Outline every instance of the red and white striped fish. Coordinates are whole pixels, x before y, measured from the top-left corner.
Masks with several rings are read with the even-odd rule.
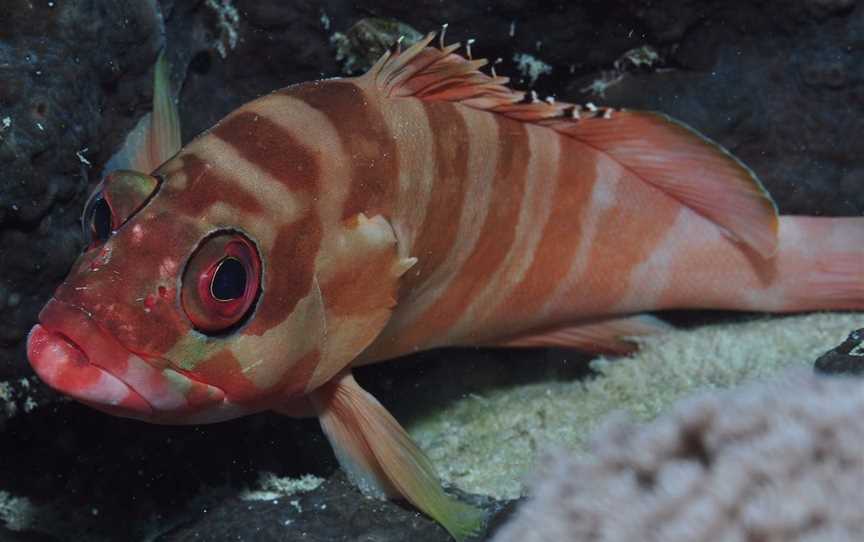
[[[296,414],[316,413],[343,466],[365,491],[408,499],[461,539],[479,527],[481,514],[443,494],[431,465],[398,424],[351,376],[351,368],[427,348],[451,345],[558,345],[617,352],[631,347],[622,337],[664,330],[662,322],[639,315],[649,310],[693,307],[774,311],[864,308],[864,218],[778,217],[773,203],[752,172],[716,144],[663,115],[535,101],[478,70],[485,62],[456,55],[454,46],[431,48],[432,35],[403,52],[391,51],[362,77],[305,83],[279,90],[243,106],[176,153],[176,124],[164,134],[171,107],[157,103],[147,154],[135,167],[150,174],[122,171],[110,175],[94,194],[83,217],[91,242],[44,310],[29,337],[28,356],[35,370],[47,384],[105,412],[160,423],[213,422],[269,409]]]

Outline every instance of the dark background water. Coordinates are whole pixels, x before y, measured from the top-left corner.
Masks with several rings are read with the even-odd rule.
[[[158,427],[108,417],[58,398],[35,380],[23,354],[23,340],[41,306],[68,270],[82,244],[77,220],[87,194],[126,133],[151,105],[151,67],[160,48],[169,50],[185,141],[243,102],[290,83],[345,74],[336,53],[338,44],[362,61],[375,55],[368,50],[411,27],[422,33],[449,23],[448,42],[475,38],[474,57],[502,58],[496,71],[514,77],[514,86],[572,101],[661,110],[684,121],[731,149],[759,174],[785,213],[856,215],[864,214],[864,9],[853,0],[720,1],[451,2],[219,0],[193,1],[49,1],[5,0],[0,5],[0,390],[0,491],[31,499],[36,528],[24,533],[0,529],[0,536],[39,540],[136,540],[177,529],[164,539],[238,539],[256,540],[286,535],[269,524],[287,505],[240,504],[235,495],[265,470],[288,476],[312,472],[328,477],[336,464],[315,423],[262,415],[209,427]],[[543,352],[463,351],[425,354],[405,363],[367,369],[357,376],[389,405],[402,406],[420,390],[438,401],[482,387],[548,376],[571,378],[582,371],[572,356]],[[440,540],[443,533],[401,508],[369,508],[307,524],[308,533],[339,522],[368,533],[367,517],[397,517],[393,532],[398,540],[410,524]],[[520,73],[516,56],[528,54],[549,68],[532,82]],[[463,382],[473,365],[505,367],[494,381]],[[657,55],[651,65],[635,65],[645,46]],[[229,523],[208,528],[214,506]],[[336,478],[334,487],[353,503],[358,498]],[[593,82],[616,80],[600,94]],[[319,531],[324,540],[347,534]],[[692,323],[692,313],[676,319]],[[350,30],[362,18],[369,24]],[[370,17],[392,21],[368,23]]]

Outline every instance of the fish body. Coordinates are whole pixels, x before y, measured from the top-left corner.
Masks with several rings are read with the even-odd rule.
[[[91,242],[44,310],[28,341],[28,356],[39,376],[53,387],[108,413],[160,423],[209,423],[265,410],[317,414],[342,464],[361,487],[374,494],[405,497],[461,539],[478,528],[479,514],[443,494],[429,462],[392,417],[352,379],[350,368],[426,348],[455,345],[561,345],[622,353],[633,347],[620,337],[663,331],[666,325],[640,314],[648,310],[697,307],[778,311],[864,308],[864,220],[777,216],[774,205],[751,171],[712,142],[662,115],[527,100],[448,48],[428,49],[429,38],[404,52],[386,55],[368,74],[358,78],[305,83],[279,90],[242,106],[180,150],[151,141],[150,154],[131,171],[113,172],[96,191],[84,215]]]

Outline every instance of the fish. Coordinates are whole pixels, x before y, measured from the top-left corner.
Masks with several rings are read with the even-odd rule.
[[[129,138],[129,148],[91,195],[82,219],[87,245],[28,335],[27,354],[33,369],[46,384],[99,411],[160,424],[211,423],[270,410],[293,416],[317,416],[340,464],[365,495],[405,499],[461,541],[483,528],[483,512],[445,493],[429,459],[388,411],[356,382],[351,369],[431,348],[467,345],[501,347],[558,346],[612,354],[633,352],[635,337],[666,332],[671,327],[650,313],[662,309],[694,308],[781,312],[864,309],[864,217],[782,216],[754,172],[718,144],[665,114],[546,100],[510,87],[507,77],[482,72],[486,60],[460,56],[457,45],[434,44],[434,32],[407,49],[396,43],[365,75],[294,84],[246,103],[183,147],[163,60],[157,62],[153,112]]]

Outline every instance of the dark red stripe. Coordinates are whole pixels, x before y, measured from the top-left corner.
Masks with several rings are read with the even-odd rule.
[[[178,171],[185,175],[188,180],[185,189],[174,192],[171,204],[190,216],[197,217],[202,215],[212,205],[218,203],[226,203],[247,213],[260,213],[262,209],[256,197],[247,191],[236,182],[225,176],[224,172],[208,166],[200,157],[193,153],[186,153],[177,158],[182,161],[182,166]],[[172,183],[170,177],[177,173],[171,173],[166,180],[167,189],[171,190]]]
[[[195,379],[210,384],[223,390],[232,402],[245,403],[259,399],[262,393],[253,382],[244,375],[242,366],[230,349],[225,348],[212,355],[195,366],[195,369],[189,372]]]
[[[633,270],[648,259],[662,242],[684,207],[666,194],[622,169],[614,207],[604,212],[597,221],[597,231],[587,258],[586,272],[567,294],[571,297],[567,306],[568,312],[588,315],[603,314],[622,300],[630,288],[630,275]]]
[[[440,338],[463,315],[479,293],[486,287],[490,278],[500,267],[516,238],[516,228],[525,190],[527,167],[531,152],[527,131],[524,124],[496,114],[495,119],[498,124],[499,156],[493,181],[492,198],[480,235],[472,253],[444,293],[422,317],[400,336],[399,342],[407,345],[424,346],[431,339]]]
[[[260,167],[270,175],[294,190],[317,192],[318,188],[320,151],[309,149],[300,144],[290,131],[256,113],[243,111],[230,115],[219,123],[210,131],[211,135],[232,146],[242,157]],[[202,144],[206,145],[206,139]]]
[[[547,143],[560,145],[559,163],[552,211],[544,227],[540,241],[534,251],[532,263],[510,297],[495,311],[503,314],[536,315],[536,311],[545,303],[569,272],[574,258],[583,236],[582,228],[584,216],[591,202],[591,196],[596,180],[596,153],[587,152],[568,138],[551,133]]]
[[[282,226],[279,230],[265,263],[261,298],[253,319],[242,333],[248,335],[260,335],[283,322],[292,313],[298,302],[310,292],[313,281],[315,261],[322,235],[322,227],[317,213],[311,212],[298,221]]]
[[[422,102],[433,138],[436,170],[424,220],[414,243],[412,256],[418,257],[418,262],[402,280],[402,292],[409,292],[418,284],[422,284],[445,260],[455,242],[469,184],[469,136],[465,120],[454,105],[446,102]]]
[[[300,100],[324,114],[337,130],[341,143],[352,169],[350,190],[341,215],[346,219],[362,212],[371,217],[377,214],[387,214],[394,197],[399,174],[399,150],[382,115],[377,108],[377,101],[369,99],[361,88],[350,82],[328,81],[302,84],[283,90],[284,94]]]
[[[282,400],[305,395],[307,386],[312,377],[317,366],[321,358],[320,350],[316,349],[306,354],[294,363],[294,364],[282,377],[276,389],[277,389]]]

